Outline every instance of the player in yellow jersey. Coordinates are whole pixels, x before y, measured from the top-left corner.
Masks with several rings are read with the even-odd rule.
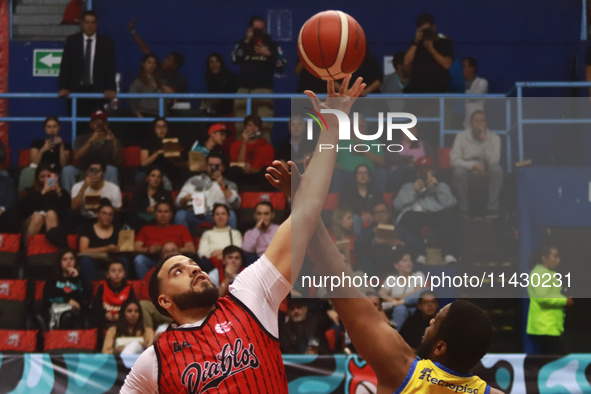
[[[431,321],[429,326],[426,330],[416,356],[413,350],[396,331],[387,323],[369,300],[355,288],[341,287],[329,294],[336,310],[358,352],[375,371],[378,381],[378,394],[395,393],[399,394],[420,393],[445,394],[459,393],[486,394],[503,394],[500,390],[492,388],[478,376],[472,375],[470,371],[486,353],[492,338],[492,325],[486,313],[479,307],[467,301],[457,300],[441,309]],[[320,221],[309,244],[312,259],[318,272],[322,275],[340,275],[343,271],[348,272],[341,254],[325,229],[324,224]],[[290,196],[292,180],[294,189],[299,181],[297,170],[292,164],[291,171],[286,167],[277,166],[281,173],[271,170],[276,180],[274,184]]]

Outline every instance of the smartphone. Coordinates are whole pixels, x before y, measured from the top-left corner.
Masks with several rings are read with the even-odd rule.
[[[49,187],[53,187],[55,185],[56,179],[56,175],[52,173],[48,179],[48,185]]]

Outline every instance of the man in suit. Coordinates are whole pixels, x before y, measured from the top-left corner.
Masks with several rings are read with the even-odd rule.
[[[58,84],[59,93],[60,97],[67,97],[71,92],[90,93],[103,92],[105,97],[110,100],[116,96],[115,68],[115,56],[113,39],[109,36],[97,33],[97,14],[93,11],[85,11],[82,17],[82,32],[69,36],[66,41],[63,53]],[[78,108],[77,115],[89,116],[104,103],[104,100],[78,100]],[[68,112],[71,108],[68,102]]]

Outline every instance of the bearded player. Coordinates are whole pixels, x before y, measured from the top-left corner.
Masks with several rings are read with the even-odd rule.
[[[218,299],[218,290],[194,261],[182,255],[171,256],[157,266],[150,280],[149,289],[151,300],[160,312],[172,318],[174,322],[160,338],[139,357],[126,379],[121,393],[198,393],[207,392],[238,393],[287,393],[287,381],[278,342],[278,307],[291,290],[291,273],[299,274],[306,248],[315,228],[327,194],[336,158],[336,150],[315,155],[309,166],[310,176],[303,176],[291,210],[303,223],[296,234],[291,232],[291,216],[281,225],[263,256],[256,262],[240,273],[229,287],[229,296]],[[348,114],[352,104],[365,87],[360,77],[349,90],[350,75],[345,80],[339,93],[335,93],[333,80],[327,83],[329,93],[326,103],[321,104],[311,91],[306,92],[317,108],[338,109]],[[327,116],[328,130],[321,133],[318,143],[338,145],[338,122],[336,116]],[[275,169],[269,168],[270,173],[278,173]]]
[[[353,343],[359,353],[373,369],[378,379],[378,393],[398,394],[421,393],[444,394],[460,393],[483,394],[503,394],[499,390],[492,388],[478,376],[472,375],[470,371],[486,353],[492,338],[492,325],[486,313],[479,307],[467,301],[457,300],[441,309],[431,321],[417,351],[418,359],[413,350],[396,331],[384,319],[368,298],[355,288],[342,287],[328,294]],[[343,272],[347,273],[349,267],[344,264],[342,256],[326,230],[323,223],[319,221],[309,245],[311,257],[319,274],[341,276]],[[296,189],[299,179],[299,174],[296,167],[292,165],[293,177],[286,166],[277,166],[280,175],[276,176],[275,186],[283,190],[287,195],[291,195],[292,180]]]

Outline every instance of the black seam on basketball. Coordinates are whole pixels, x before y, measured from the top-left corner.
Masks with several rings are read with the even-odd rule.
[[[324,57],[320,36],[320,29],[322,17],[320,16],[318,19],[317,36],[319,52],[324,66],[324,68],[329,75],[330,77],[334,79],[328,67],[327,68],[327,63]],[[338,57],[338,50],[337,52],[337,59]],[[342,35],[342,30],[341,33]]]

